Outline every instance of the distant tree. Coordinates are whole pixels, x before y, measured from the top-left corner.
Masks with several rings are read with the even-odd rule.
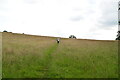
[[[120,26],[120,21],[118,23]]]
[[[3,32],[7,32],[5,29]]]
[[[70,35],[69,38],[73,38],[76,39],[76,36],[72,35]]]
[[[118,34],[116,40],[120,40],[120,31],[118,31]]]

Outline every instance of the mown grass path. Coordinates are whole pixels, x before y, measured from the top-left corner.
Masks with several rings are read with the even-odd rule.
[[[50,49],[46,50],[45,55],[45,60],[46,58],[44,70],[44,74],[43,78],[47,78],[49,74],[50,70],[49,71],[50,67],[50,66],[52,62],[52,55],[56,50],[58,46],[58,44],[55,44],[49,48]]]

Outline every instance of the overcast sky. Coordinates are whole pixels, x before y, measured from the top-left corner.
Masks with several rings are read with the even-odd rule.
[[[64,37],[69,37],[69,35],[74,35],[78,38],[86,39],[90,39],[109,40],[114,40],[116,37],[118,29],[117,21],[118,19],[118,0],[0,0],[0,31],[6,30],[15,33],[21,33],[37,35],[49,36]]]

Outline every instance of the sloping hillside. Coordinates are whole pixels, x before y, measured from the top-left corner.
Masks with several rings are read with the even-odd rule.
[[[114,78],[118,77],[118,45],[117,41],[104,41],[76,39],[61,39],[60,45],[56,43],[56,38],[54,37],[35,36],[31,35],[20,34],[6,33],[2,33],[3,45],[3,65],[3,78]]]

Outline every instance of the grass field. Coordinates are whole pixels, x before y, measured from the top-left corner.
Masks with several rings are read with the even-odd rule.
[[[69,39],[61,39],[61,40],[60,44],[56,44],[56,38],[52,37],[36,36],[22,34],[2,33],[3,41],[3,46],[2,50],[3,50],[2,56],[3,56],[2,62],[3,72],[3,78],[117,78],[118,76],[118,45],[117,41],[99,41],[95,40]]]
[[[2,79],[2,33],[0,33],[0,79]]]

